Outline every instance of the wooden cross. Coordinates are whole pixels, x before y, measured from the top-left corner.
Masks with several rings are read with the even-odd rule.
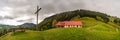
[[[38,25],[37,27],[38,23],[38,19],[39,11],[42,9],[38,7],[40,6],[37,6],[37,11],[34,13],[37,14],[36,26],[36,30],[38,30]]]

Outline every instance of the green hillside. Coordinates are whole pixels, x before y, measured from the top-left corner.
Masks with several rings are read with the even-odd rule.
[[[9,33],[1,38],[1,40],[120,40],[120,36],[119,32],[115,32],[103,31],[98,31],[94,30],[96,31],[90,30],[89,30],[82,28],[59,28],[55,29],[52,29],[44,31],[38,31],[40,32],[28,30],[27,32],[23,33],[21,32]]]
[[[70,20],[73,21],[82,21],[84,25],[83,28],[56,28],[44,31],[35,31],[27,30],[25,33],[17,31],[18,32],[12,33],[12,32],[7,34],[7,35],[2,36],[2,38],[0,38],[2,40],[120,40],[120,34],[118,28],[117,28],[113,26],[117,24],[111,23],[105,23],[101,21],[99,21],[93,18],[87,17],[83,17],[81,18],[78,16],[74,17]]]
[[[79,9],[81,10],[77,10],[64,12],[57,14],[54,15],[46,18],[40,23],[39,23],[38,27],[39,25],[39,30],[42,31],[40,30],[45,30],[55,28],[55,26],[54,26],[57,22],[62,21],[69,21],[73,20],[73,17],[75,21],[77,19],[77,20],[80,21],[86,22],[84,23],[85,25],[83,26],[88,27],[101,26],[107,26],[114,27],[120,29],[120,18],[119,18],[112,16],[108,15],[104,13],[94,11]],[[93,19],[95,19],[93,20],[86,20],[86,18],[83,17],[88,17]],[[83,20],[79,20],[81,17]],[[77,18],[74,17],[79,17]],[[95,20],[97,20],[95,21],[94,20]],[[94,22],[91,22],[92,21]],[[101,23],[102,22],[104,23]],[[99,26],[99,24],[100,24],[100,25]],[[84,19],[85,19],[85,20],[84,20]]]
[[[79,17],[75,17],[70,20],[72,21],[82,21],[84,25],[83,24],[83,28],[86,28],[90,30],[94,30],[105,31],[115,31],[119,29],[115,27],[114,26],[109,24],[110,23],[105,23],[94,19],[94,18],[85,17],[81,18]],[[112,22],[112,24],[113,24],[113,23]],[[115,24],[114,23],[114,25],[115,25]],[[120,26],[119,25],[119,27],[120,27]]]

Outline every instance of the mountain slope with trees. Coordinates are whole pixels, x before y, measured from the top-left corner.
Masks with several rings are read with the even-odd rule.
[[[37,25],[33,23],[25,23],[21,25],[18,25],[28,29],[33,29],[34,25],[35,26]]]
[[[117,18],[118,17],[111,16],[104,13],[101,13],[102,12],[90,11],[90,10],[83,10],[83,9],[80,9],[80,10],[74,10],[74,11],[63,12],[63,13],[57,14],[46,18],[41,23],[39,23],[38,27],[39,26],[39,30],[47,30],[48,29],[54,28],[55,26],[54,26],[56,22],[59,22],[59,21],[70,21],[73,18],[77,16],[80,16],[81,19],[82,17],[90,17],[90,18],[93,18],[97,20],[104,22],[104,23],[108,24],[109,22],[110,24],[116,24],[112,26],[116,26],[118,29],[120,29],[119,25],[120,26],[120,18]],[[117,24],[117,25],[116,25]]]

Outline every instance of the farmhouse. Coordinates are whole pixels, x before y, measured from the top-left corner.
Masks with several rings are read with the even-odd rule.
[[[10,28],[9,30],[10,32],[14,32],[18,30],[22,31],[20,32],[25,32],[26,28],[20,27],[16,27],[14,28]]]
[[[65,27],[65,28],[70,27],[75,27],[82,28],[83,24],[81,21],[64,21],[62,22],[57,22],[55,26],[58,28]]]

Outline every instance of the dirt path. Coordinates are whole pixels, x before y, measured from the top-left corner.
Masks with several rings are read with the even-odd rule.
[[[93,30],[93,27],[96,27],[100,25],[96,25],[92,27],[91,27],[86,28],[89,30]]]
[[[4,40],[2,38],[6,36],[10,37],[12,33],[10,33],[12,32],[8,33],[0,37],[0,40]]]

